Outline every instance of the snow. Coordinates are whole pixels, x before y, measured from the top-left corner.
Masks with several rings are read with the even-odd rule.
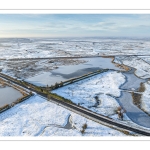
[[[126,135],[118,131],[102,125],[85,118],[66,109],[50,102],[44,99],[37,95],[36,95],[21,103],[16,105],[10,109],[0,114],[0,136],[126,136]],[[71,115],[73,125],[77,128],[73,129],[69,129],[63,128],[69,115]],[[81,134],[80,130],[81,130],[84,123],[87,123],[87,129],[86,129],[84,134]]]
[[[80,105],[100,114],[107,115],[105,116],[114,115],[115,111],[119,105],[115,98],[113,97],[119,97],[121,93],[119,88],[125,81],[125,76],[121,73],[114,71],[108,71],[86,79],[74,83],[52,91],[52,93],[55,93],[61,96],[71,100],[73,102],[77,104],[80,103]],[[94,107],[96,101],[94,97],[97,95],[100,101],[100,104],[96,107]]]
[[[76,104],[80,103],[80,105],[92,111],[102,115],[107,116],[110,118],[114,119],[116,121],[130,126],[148,130],[150,129],[137,124],[132,121],[124,112],[123,116],[123,121],[122,121],[118,119],[118,115],[116,113],[117,108],[120,106],[116,98],[120,97],[121,91],[119,88],[125,81],[125,77],[122,73],[115,71],[110,71],[103,73],[77,82],[70,85],[68,85],[52,91],[54,93],[71,100]],[[96,102],[95,98],[93,98],[97,95],[100,101],[99,105],[95,106]]]
[[[50,57],[75,56],[85,56],[85,53],[90,56],[91,55],[115,55],[113,54],[120,55],[130,55],[143,54],[147,55],[150,54],[149,47],[150,49],[150,44],[149,39],[145,38],[146,39],[120,38],[104,38],[97,37],[93,38],[63,38],[51,39],[53,38],[30,39],[26,38],[22,39],[16,38],[10,39],[0,39],[0,58],[4,58],[8,59],[13,58],[25,58]]]
[[[42,74],[44,72],[50,72],[52,70],[56,70],[58,67],[63,66],[67,66],[71,65],[76,66],[85,62],[85,60],[81,59],[71,59],[67,58],[69,59],[38,59],[20,60],[6,60],[0,61],[0,64],[1,72],[5,74],[10,76],[15,77],[22,79],[24,79],[35,76],[36,75]],[[111,59],[109,64],[110,64],[115,67],[111,62]],[[104,61],[104,58],[103,59]]]
[[[121,55],[115,57],[114,62],[136,68],[135,75],[143,79],[150,78],[150,57],[138,56],[121,56],[122,55],[150,55],[150,43],[148,39],[144,39],[112,38],[114,39],[106,38],[75,38],[71,39],[0,39],[0,58],[8,60],[12,58],[21,58],[64,57],[80,56],[103,55]],[[98,124],[63,108],[47,101],[37,95],[22,103],[17,105],[5,112],[0,114],[0,136],[37,136],[41,135],[48,136],[81,136],[80,129],[85,122],[88,123],[88,127],[84,136],[95,136],[122,135],[122,133]],[[118,72],[109,71],[104,73],[72,84],[53,91],[58,94],[71,100],[76,104],[80,103],[80,105],[100,114],[111,117],[116,120],[118,118],[114,111],[119,105],[115,98],[120,96],[121,93],[119,88],[125,81],[124,75]],[[142,105],[141,106],[146,112],[150,114],[150,104],[149,100],[150,86],[148,82],[145,85],[146,89],[143,93],[141,101]],[[77,129],[70,129],[70,130],[63,128],[67,121],[68,115],[71,114],[73,122],[76,125]],[[8,67],[4,61],[0,61],[0,68],[3,72],[13,76],[11,72],[11,68]],[[135,124],[124,114],[124,120],[123,122],[128,124],[138,126]],[[39,71],[45,64],[45,60],[41,60],[34,64],[37,64]],[[96,101],[94,97],[98,96],[100,103],[96,106]]]
[[[149,81],[145,83],[144,82],[145,90],[142,95],[141,100],[141,108],[150,115],[150,85]]]
[[[123,63],[125,65],[132,67],[136,69],[135,73],[138,77],[143,79],[150,78],[150,64],[147,63],[147,62],[140,58],[135,56],[127,56],[129,57],[125,56],[118,56],[116,57],[114,62],[118,62],[119,61]]]
[[[142,59],[149,64],[150,64],[150,56],[137,56]]]

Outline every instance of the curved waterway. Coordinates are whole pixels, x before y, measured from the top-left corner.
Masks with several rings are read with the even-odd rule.
[[[140,109],[136,106],[133,103],[132,97],[131,93],[126,92],[122,92],[121,97],[120,97],[117,99],[121,105],[126,111],[127,116],[134,122],[139,125],[149,128],[150,128],[150,117]]]
[[[137,91],[140,86],[140,84],[146,82],[146,80],[144,79],[142,79],[138,77],[134,74],[135,70],[134,68],[131,68],[131,70],[127,72],[123,72],[121,73],[125,76],[126,80],[126,81],[120,88],[124,90],[128,90]]]
[[[141,79],[136,76],[135,75],[134,73],[135,69],[133,68],[131,68],[131,70],[127,72],[122,72],[125,77],[126,77],[126,81],[120,88],[121,90],[125,90],[126,91],[121,91],[121,95],[117,100],[120,104],[126,111],[127,116],[134,122],[139,125],[149,128],[150,128],[150,116],[148,115],[140,109],[135,105],[133,103],[132,95],[131,95],[130,91],[136,92],[140,86],[140,84],[146,82],[146,80],[145,79]],[[130,92],[127,92],[129,90]]]

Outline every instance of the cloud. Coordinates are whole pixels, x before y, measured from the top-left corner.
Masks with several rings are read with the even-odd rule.
[[[119,32],[122,36],[126,33],[130,34],[129,31],[135,34],[140,34],[138,33],[144,31],[148,30],[146,34],[150,35],[149,31],[150,23],[150,19],[147,19],[150,15],[97,15],[74,15],[46,15],[36,14],[28,15],[24,14],[24,15],[13,16],[11,21],[10,17],[10,15],[8,20],[7,17],[3,17],[3,21],[0,17],[0,30],[1,34],[6,34],[4,33],[11,34],[15,34],[13,33],[19,34],[23,33],[30,34],[32,33],[41,35],[46,34],[60,34],[65,35],[69,34],[72,36],[78,33],[79,34],[83,34],[87,35],[87,34],[91,35],[98,34],[103,32],[104,36],[106,32],[106,34],[115,35],[115,32]],[[140,31],[138,31],[139,29],[140,27]]]

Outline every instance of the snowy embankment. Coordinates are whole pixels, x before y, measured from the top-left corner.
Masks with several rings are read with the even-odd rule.
[[[145,83],[144,82],[145,90],[142,95],[141,100],[141,108],[150,115],[150,82],[149,81]]]
[[[149,55],[147,56],[137,56],[142,59],[148,63],[150,64],[150,56]]]
[[[150,78],[150,65],[145,61],[138,57],[132,56],[116,56],[114,62],[121,64],[122,64],[132,67],[136,69],[135,74],[139,77],[143,79]]]
[[[100,114],[107,115],[105,116],[110,116],[116,114],[115,111],[119,105],[115,98],[113,97],[119,97],[121,93],[119,88],[125,81],[125,76],[121,73],[114,71],[109,71],[100,74],[78,82],[63,87],[55,90],[53,91],[52,92],[57,94],[68,99],[72,100],[73,102],[89,109]],[[98,96],[98,101],[96,101],[95,96]]]
[[[126,136],[126,135],[118,131],[105,126],[101,125],[83,117],[72,112],[64,108],[45,100],[37,95],[36,95],[23,102],[0,114],[0,136]],[[69,129],[64,128],[65,125],[67,121],[69,115],[71,115],[72,122],[72,126],[76,127],[75,128]],[[83,124],[87,123],[87,127],[85,131],[83,135],[80,130],[82,129]]]

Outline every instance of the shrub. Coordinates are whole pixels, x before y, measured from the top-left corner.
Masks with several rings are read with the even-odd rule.
[[[61,80],[60,86],[62,87],[63,86],[63,82]]]
[[[4,106],[0,108],[0,111],[6,109],[10,108],[9,107],[9,105],[8,104],[4,105]]]
[[[55,93],[48,93],[51,97],[68,103],[74,103],[70,100],[60,96]]]
[[[123,130],[122,132],[127,135],[131,134],[128,132],[130,131]]]
[[[56,81],[54,88],[55,86],[55,89],[59,87],[59,85]]]
[[[85,131],[85,129],[82,129],[81,132],[83,135]]]
[[[50,94],[48,94],[47,97],[49,100],[51,98]]]
[[[116,109],[119,111],[121,111],[122,108],[120,106]]]
[[[82,128],[85,129],[87,128],[87,123],[83,124]]]

